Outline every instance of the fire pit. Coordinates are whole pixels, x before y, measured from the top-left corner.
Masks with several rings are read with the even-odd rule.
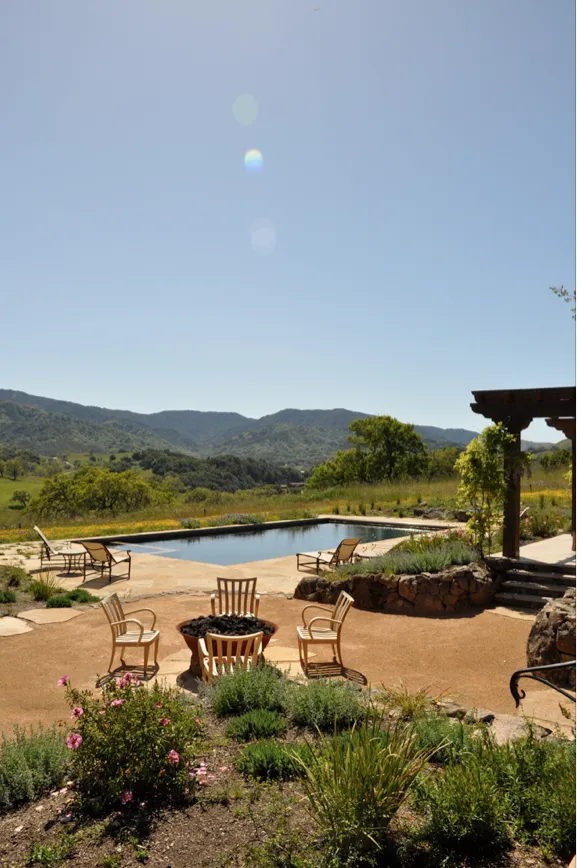
[[[199,617],[181,622],[177,628],[191,652],[190,673],[197,677],[201,678],[201,667],[198,641],[208,632],[221,635],[242,636],[263,631],[262,651],[266,648],[272,636],[278,629],[278,625],[266,620],[257,618],[233,615],[210,615]]]

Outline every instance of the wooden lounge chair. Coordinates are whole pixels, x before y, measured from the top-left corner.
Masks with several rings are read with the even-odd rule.
[[[124,612],[122,605],[117,594],[112,594],[100,602],[109,622],[112,633],[112,651],[108,671],[111,671],[117,647],[123,648],[128,647],[144,647],[144,676],[147,672],[150,647],[154,645],[154,664],[157,665],[159,634],[159,630],[155,629],[156,615],[152,609],[144,608]],[[140,620],[128,617],[141,612],[146,612],[152,614],[152,622],[150,629],[146,629]],[[126,665],[121,651],[121,661],[124,666]]]
[[[229,636],[207,633],[204,638],[199,639],[199,648],[201,661],[202,679],[210,683],[216,677],[224,672],[229,672],[238,665],[245,669],[249,669],[257,664],[263,637],[263,631],[258,633],[242,636]]]
[[[104,577],[105,571],[108,571],[109,584],[112,580],[112,567],[124,563],[128,563],[128,572],[125,578],[130,579],[131,567],[131,556],[129,550],[123,551],[113,551],[100,542],[83,542],[82,544],[91,560],[91,565],[93,569],[99,569]],[[84,579],[86,576],[86,562],[85,560],[84,575]]]
[[[343,623],[348,612],[354,601],[348,593],[341,591],[335,605],[332,609],[314,604],[306,605],[302,611],[303,626],[297,626],[297,637],[301,662],[305,671],[308,666],[308,644],[328,644],[332,646],[334,661],[343,666],[341,650],[341,634]],[[307,623],[305,612],[310,609],[317,609],[325,612],[324,616],[315,616]]]
[[[84,568],[86,552],[83,546],[79,544],[67,543],[60,545],[54,545],[48,540],[39,527],[34,526],[35,531],[41,539],[40,561],[42,571],[45,561],[54,567],[61,566],[57,561],[61,560],[65,570],[69,573],[73,567]]]
[[[297,553],[297,569],[300,570],[301,566],[307,566],[314,565],[318,575],[321,566],[333,567],[343,563],[351,562],[356,548],[361,541],[361,538],[346,538],[342,540],[334,551],[320,552]]]
[[[237,615],[258,617],[260,597],[256,592],[256,578],[240,579],[232,579],[217,577],[217,592],[211,595],[211,602],[212,614]]]

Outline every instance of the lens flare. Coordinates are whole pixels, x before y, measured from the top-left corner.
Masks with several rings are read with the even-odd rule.
[[[247,171],[253,173],[258,173],[262,170],[263,164],[263,156],[260,150],[256,149],[249,149],[246,153],[244,159],[244,164]]]

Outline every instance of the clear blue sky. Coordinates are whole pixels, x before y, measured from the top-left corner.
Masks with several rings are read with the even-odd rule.
[[[573,0],[368,0],[3,0],[0,33],[0,289],[1,293],[0,386],[63,399],[146,412],[169,408],[236,411],[256,417],[287,407],[336,407],[393,415],[415,423],[481,428],[482,420],[469,411],[471,389],[565,385],[574,382],[574,330],[569,309],[547,289],[551,284],[575,285],[575,14]],[[242,93],[258,102],[258,116],[252,125],[237,123],[232,106]],[[247,172],[243,155],[252,147],[263,152],[262,172]],[[543,424],[530,429],[535,439],[555,439]]]

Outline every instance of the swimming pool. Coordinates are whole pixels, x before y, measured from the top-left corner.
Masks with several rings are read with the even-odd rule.
[[[416,530],[376,524],[358,524],[330,521],[301,525],[293,525],[284,527],[249,529],[240,531],[162,539],[144,543],[117,543],[136,553],[151,554],[164,557],[208,563],[224,566],[294,555],[298,552],[317,551],[335,548],[342,539],[348,537],[361,538],[363,543],[405,537]]]

